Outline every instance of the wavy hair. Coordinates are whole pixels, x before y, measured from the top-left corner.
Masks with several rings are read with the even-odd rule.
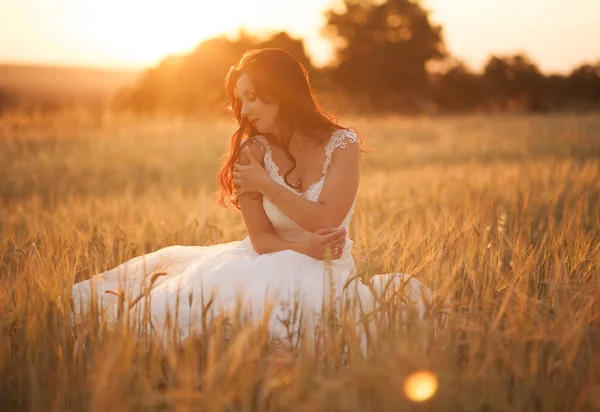
[[[237,94],[236,83],[243,73],[249,76],[259,98],[266,103],[278,102],[280,106],[277,121],[282,124],[281,135],[276,138],[272,135],[271,140],[280,147],[293,165],[284,175],[285,182],[292,187],[298,188],[287,180],[289,175],[296,167],[296,160],[290,152],[289,145],[294,131],[298,130],[315,141],[322,142],[336,130],[343,128],[333,118],[322,110],[315,99],[306,68],[295,58],[284,50],[272,48],[248,50],[236,65],[231,67],[225,79],[225,90],[228,98],[227,105],[240,126],[232,135],[228,152],[224,157],[219,173],[220,195],[219,203],[225,207],[232,204],[239,209],[239,203],[233,182],[233,164],[237,162],[244,147],[252,142],[253,138],[262,134],[241,114],[242,104]]]

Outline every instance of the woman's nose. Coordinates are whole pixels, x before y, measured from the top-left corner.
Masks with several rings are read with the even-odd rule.
[[[246,104],[245,103],[242,105],[241,114],[242,116],[247,117],[248,115],[248,109]]]

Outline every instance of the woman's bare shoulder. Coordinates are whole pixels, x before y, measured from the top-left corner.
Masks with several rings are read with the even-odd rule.
[[[250,164],[250,153],[258,160],[264,165],[264,155],[267,149],[261,138],[263,136],[257,136],[247,140],[244,144],[241,151],[239,164],[246,165]]]

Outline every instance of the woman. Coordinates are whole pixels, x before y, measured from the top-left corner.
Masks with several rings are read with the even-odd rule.
[[[309,326],[319,315],[325,302],[347,297],[360,301],[364,309],[372,306],[379,289],[391,280],[396,284],[404,283],[404,274],[377,275],[373,291],[356,277],[351,251],[352,243],[347,234],[359,183],[360,139],[355,131],[343,128],[324,114],[315,102],[305,68],[287,52],[277,49],[262,49],[247,52],[236,66],[231,68],[225,82],[231,108],[240,126],[231,139],[229,152],[220,171],[221,201],[222,206],[233,205],[241,209],[248,233],[245,240],[210,246],[171,246],[130,260],[115,268],[73,286],[74,313],[76,322],[92,305],[98,305],[111,321],[126,312],[131,316],[149,316],[154,331],[159,337],[168,335],[164,328],[175,327],[182,338],[202,330],[203,307],[213,297],[212,315],[228,313],[241,302],[245,313],[259,320],[270,307],[273,311],[269,319],[269,331],[276,335],[285,333],[285,323],[280,320],[288,311],[292,302],[298,303],[302,313],[318,316],[302,316]],[[409,294],[418,301],[422,291],[429,292],[420,282],[409,278]],[[423,315],[423,302],[418,302],[419,315]]]

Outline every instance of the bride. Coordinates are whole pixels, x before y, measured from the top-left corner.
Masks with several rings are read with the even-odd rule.
[[[270,333],[281,336],[285,331],[282,319],[292,301],[297,303],[308,325],[322,313],[325,302],[349,298],[360,303],[364,310],[372,308],[385,287],[391,284],[401,287],[416,307],[418,315],[422,318],[430,291],[417,280],[401,274],[376,275],[366,285],[358,278],[351,253],[352,243],[347,232],[353,212],[358,187],[362,139],[356,131],[342,127],[324,114],[315,101],[305,68],[291,55],[281,49],[260,49],[247,52],[227,75],[225,83],[231,109],[240,126],[231,138],[229,151],[219,173],[221,205],[240,208],[249,235],[241,241],[209,246],[170,246],[131,260],[72,287],[74,321],[78,322],[95,306],[109,322],[115,322],[124,312],[150,317],[153,334],[160,337],[171,336],[167,329],[175,328],[180,339],[201,332],[203,325],[203,310],[212,298],[212,316],[230,313],[241,303],[246,314],[253,320],[261,320],[269,310],[268,324]]]

